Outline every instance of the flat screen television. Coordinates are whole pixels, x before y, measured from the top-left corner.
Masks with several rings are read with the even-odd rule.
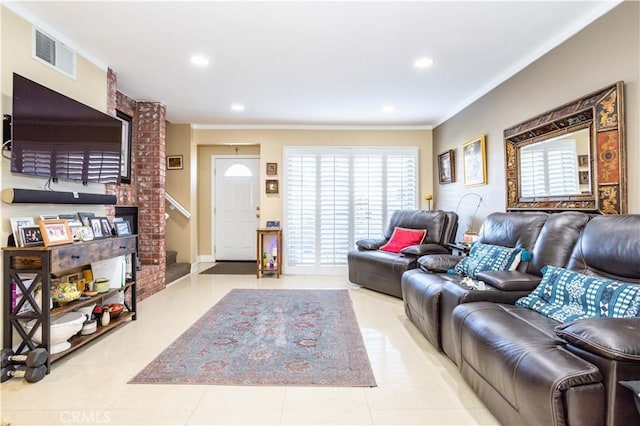
[[[13,73],[13,100],[11,156],[11,172],[57,179],[62,179],[87,183],[120,183],[122,132],[121,121],[19,75]]]

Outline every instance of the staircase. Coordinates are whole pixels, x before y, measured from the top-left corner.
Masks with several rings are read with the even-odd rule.
[[[166,253],[166,266],[165,285],[170,283],[180,278],[181,277],[189,274],[191,270],[191,265],[188,263],[177,263],[177,251],[167,250]]]

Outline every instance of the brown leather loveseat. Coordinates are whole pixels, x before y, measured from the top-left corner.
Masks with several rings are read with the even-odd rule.
[[[353,250],[348,253],[348,268],[350,281],[363,287],[397,297],[402,297],[401,288],[401,276],[406,271],[417,267],[416,261],[418,257],[428,254],[439,253],[451,253],[446,244],[454,240],[459,219],[455,212],[415,210],[398,210],[393,213],[383,237],[379,239],[364,239],[356,242],[357,250]],[[427,231],[421,243],[405,248],[399,253],[392,253],[378,249],[390,240],[396,227]]]
[[[402,280],[403,297],[408,317],[434,345],[445,352],[459,368],[462,376],[501,423],[531,425],[617,425],[640,424],[640,415],[635,408],[632,393],[618,382],[640,379],[640,312],[630,318],[587,318],[562,323],[527,307],[513,305],[516,301],[536,288],[543,277],[543,268],[547,265],[562,267],[569,275],[575,272],[591,277],[612,279],[627,285],[633,292],[640,283],[640,215],[593,216],[575,212],[549,214],[499,213],[490,215],[483,226],[479,241],[501,242],[517,246],[537,234],[530,248],[531,260],[521,263],[515,271],[481,272],[476,277],[486,283],[485,289],[468,288],[459,277],[442,271],[459,259],[447,255],[420,259],[421,268],[405,273]],[[640,292],[633,296],[640,303]],[[568,301],[567,310],[575,309]],[[429,270],[427,264],[440,271]]]

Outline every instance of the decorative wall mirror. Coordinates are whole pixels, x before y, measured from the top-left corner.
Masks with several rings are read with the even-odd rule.
[[[568,210],[595,211],[605,214],[622,214],[627,212],[626,165],[626,153],[624,131],[623,82],[619,82],[519,124],[504,131],[506,168],[507,210]]]

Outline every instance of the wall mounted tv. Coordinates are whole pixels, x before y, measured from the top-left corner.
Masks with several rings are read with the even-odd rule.
[[[13,97],[11,159],[11,172],[50,178],[77,181],[84,183],[120,183],[122,131],[121,121],[21,76],[13,73]]]

